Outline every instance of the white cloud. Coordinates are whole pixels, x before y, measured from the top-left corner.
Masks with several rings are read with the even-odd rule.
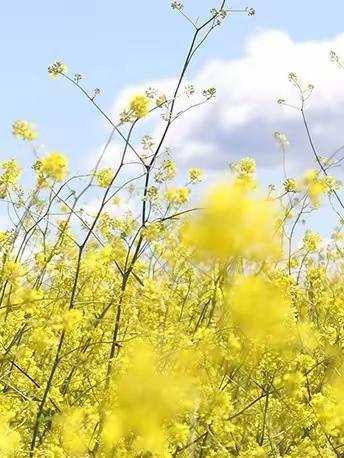
[[[121,155],[123,150],[123,146],[117,141],[113,141],[109,145],[103,144],[95,153],[94,151],[90,154],[85,157],[87,157],[86,168],[87,170],[94,169],[100,159],[100,167],[111,167],[115,169],[119,164]]]
[[[133,210],[132,206],[130,205],[128,200],[124,200],[122,199],[118,205],[114,205],[111,201],[104,207],[104,212],[106,212],[112,217],[118,217],[122,216],[130,210]],[[99,198],[94,198],[94,199],[85,204],[83,208],[86,214],[94,216],[98,213],[100,207],[100,203]]]
[[[193,78],[193,82],[200,91],[211,86],[217,87],[217,98],[183,115],[173,126],[167,139],[167,144],[174,147],[176,158],[182,166],[201,166],[208,170],[222,169],[229,163],[248,155],[254,157],[261,167],[272,168],[280,166],[281,159],[279,149],[273,137],[275,131],[285,132],[291,142],[288,152],[288,166],[290,173],[299,167],[311,164],[313,160],[299,111],[277,105],[277,99],[282,97],[292,104],[298,101],[297,92],[288,81],[288,73],[293,72],[299,75],[306,84],[311,83],[315,85],[315,90],[309,102],[308,113],[315,142],[321,155],[329,155],[341,145],[344,140],[342,133],[344,97],[344,72],[339,70],[334,63],[330,62],[329,53],[332,49],[344,55],[344,33],[327,41],[294,42],[284,31],[264,30],[248,38],[244,54],[240,58],[233,60],[215,60],[208,62],[200,72]],[[142,91],[150,86],[157,87],[170,95],[176,81],[172,79],[147,83],[138,87],[126,87],[119,96],[115,104],[114,113],[118,112],[127,102],[131,94]],[[162,125],[155,115],[152,122],[146,124],[154,134],[160,133]],[[179,107],[185,101],[181,100]]]

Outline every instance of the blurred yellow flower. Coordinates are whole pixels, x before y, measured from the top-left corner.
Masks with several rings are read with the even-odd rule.
[[[281,289],[272,283],[259,276],[252,276],[238,278],[235,283],[228,293],[227,300],[227,304],[230,315],[235,323],[248,338],[260,339],[271,336],[274,340],[283,341],[285,336],[288,331],[286,325],[287,322],[290,317],[290,303]]]
[[[233,182],[216,185],[210,192],[203,205],[204,209],[184,228],[184,239],[205,251],[224,259],[233,256],[241,256],[256,259],[265,259],[279,255],[277,231],[275,223],[277,212],[276,207],[272,201],[266,200],[237,183]]]

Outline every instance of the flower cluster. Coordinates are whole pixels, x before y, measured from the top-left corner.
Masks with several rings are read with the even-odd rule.
[[[1,171],[0,178],[0,199],[3,199],[7,197],[9,192],[11,188],[15,187],[17,181],[21,175],[21,169],[19,164],[17,160],[11,158],[11,160],[0,162],[0,167]]]
[[[325,194],[338,189],[341,187],[341,183],[336,180],[330,176],[324,176],[323,178],[318,170],[312,169],[307,172],[304,176],[301,183],[302,187],[304,188],[312,202],[313,206],[316,208],[320,206],[321,202],[321,197]]]
[[[30,141],[34,140],[38,137],[38,133],[35,131],[33,126],[26,121],[24,120],[18,120],[13,123],[12,127],[12,131],[15,136],[23,139],[24,140]]]
[[[224,183],[213,188],[204,204],[205,211],[194,219],[185,229],[185,236],[196,244],[199,248],[221,257],[240,256],[264,259],[274,253],[278,254],[278,233],[275,223],[277,216],[277,210],[273,202],[264,199],[243,186],[240,180],[228,184]]]
[[[275,452],[288,458],[317,456],[318,448],[330,457],[331,449],[323,432],[337,448],[344,431],[342,405],[343,389],[335,369],[342,366],[343,281],[342,230],[339,225],[326,251],[318,232],[306,231],[302,245],[288,255],[282,244],[289,226],[295,223],[298,209],[280,205],[272,192],[263,193],[256,181],[256,164],[251,158],[245,158],[232,166],[233,177],[212,187],[195,213],[188,206],[190,188],[175,185],[176,165],[168,158],[163,160],[142,202],[150,216],[142,226],[142,214],[136,214],[140,201],[132,202],[134,210],[120,213],[119,202],[136,194],[128,183],[118,195],[106,194],[107,206],[91,219],[89,212],[80,212],[67,200],[75,195],[67,186],[65,197],[57,192],[43,193],[45,187],[66,178],[69,160],[59,152],[52,152],[35,164],[40,187],[26,198],[19,229],[0,232],[2,306],[0,311],[4,324],[0,339],[4,351],[2,363],[4,391],[1,396],[0,450],[3,456],[26,456],[33,445],[36,457],[112,456],[139,456],[168,457],[190,452],[207,456],[232,456],[263,457]],[[20,209],[23,191],[14,187],[20,172],[16,161],[7,161],[2,168]],[[91,190],[106,193],[115,172],[111,169],[101,169],[89,179],[96,179],[99,187]],[[201,171],[193,167],[189,172],[190,182],[200,181]],[[302,434],[308,427],[316,441]],[[279,437],[272,448],[269,437]],[[289,192],[298,192],[290,180]],[[51,194],[49,202],[44,205],[45,194]],[[291,215],[286,219],[282,217],[287,210]]]
[[[64,180],[68,174],[68,166],[69,162],[66,156],[57,151],[53,151],[37,161],[34,167],[37,172],[38,176],[38,181],[41,187],[47,187],[50,179],[56,182],[60,182]]]
[[[203,173],[201,169],[197,168],[190,168],[188,171],[189,179],[191,183],[197,183],[201,181],[202,181]]]
[[[175,163],[171,159],[168,159],[164,160],[155,176],[154,176],[156,183],[160,183],[173,180],[176,177],[177,173],[177,167]]]
[[[136,118],[142,118],[147,116],[149,112],[149,100],[147,96],[143,95],[135,95],[130,101],[129,106],[130,110]]]
[[[170,187],[166,190],[165,195],[165,199],[171,204],[177,206],[182,205],[188,202],[190,191],[188,188],[184,187]]]
[[[109,168],[99,170],[96,174],[96,177],[98,185],[103,188],[107,188],[112,182],[114,178],[114,173],[113,169]]]
[[[48,67],[48,72],[52,77],[56,78],[62,74],[67,72],[68,70],[68,68],[66,64],[61,61],[57,61]]]

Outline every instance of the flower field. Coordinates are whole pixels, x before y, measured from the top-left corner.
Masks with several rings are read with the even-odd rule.
[[[254,154],[224,167],[223,177],[204,186],[206,172],[195,166],[184,171],[168,146],[170,128],[179,124],[188,110],[204,110],[218,95],[215,88],[197,88],[186,82],[186,73],[212,33],[220,33],[229,16],[244,15],[249,22],[255,11],[251,8],[232,12],[224,0],[201,22],[194,23],[180,1],[172,1],[172,12],[191,23],[191,40],[176,84],[171,94],[150,87],[128,99],[117,120],[105,111],[99,101],[100,89],[87,90],[81,74],[74,74],[63,61],[54,62],[48,69],[49,76],[77,92],[107,124],[109,138],[100,155],[85,174],[74,174],[68,155],[44,145],[49,142],[29,120],[14,120],[12,133],[32,154],[31,168],[23,170],[14,153],[0,163],[0,202],[9,213],[0,235],[0,457],[66,458],[71,457],[160,457],[317,458],[344,457],[344,274],[343,189],[336,170],[342,165],[338,156],[323,157],[317,152],[306,108],[315,95],[313,85],[292,72],[288,79],[300,103],[291,107],[286,99],[277,100],[281,110],[297,109],[314,167],[303,170],[298,178],[285,175],[283,181],[273,187],[260,184]],[[324,238],[318,228],[304,230],[303,219],[318,212],[333,212],[337,221],[330,238]],[[122,142],[122,148],[110,167],[101,161],[114,136]],[[162,127],[160,137],[141,132],[143,124],[158,114]],[[282,158],[288,155],[289,141],[284,133],[275,132],[275,141]],[[344,63],[333,51],[329,58],[340,68]],[[91,209],[83,204],[88,201],[96,202]]]

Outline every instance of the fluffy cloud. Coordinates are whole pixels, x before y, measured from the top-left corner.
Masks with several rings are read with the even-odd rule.
[[[327,155],[340,146],[344,139],[341,134],[341,127],[343,120],[344,84],[344,74],[329,59],[329,51],[333,49],[344,52],[344,34],[328,42],[313,42],[295,43],[285,33],[277,31],[265,31],[249,39],[245,54],[238,60],[209,62],[196,78],[197,86],[204,87],[211,83],[217,87],[218,95],[215,102],[195,112],[178,125],[178,135],[174,132],[178,154],[188,162],[200,161],[208,168],[217,168],[229,161],[235,161],[246,155],[252,155],[262,167],[274,166],[280,162],[280,155],[273,137],[274,131],[282,131],[290,138],[289,159],[289,167],[293,168],[310,162],[312,158],[299,111],[277,105],[276,100],[282,97],[292,104],[298,104],[298,95],[296,90],[288,81],[289,71],[298,74],[304,82],[314,84],[315,90],[308,104],[308,114],[315,141],[321,154]],[[211,152],[208,157],[204,152],[204,147],[198,150],[198,145],[208,145]]]
[[[183,115],[174,125],[167,140],[168,144],[174,147],[176,157],[180,164],[186,167],[194,165],[201,166],[210,171],[222,169],[229,163],[248,155],[254,157],[262,168],[279,167],[281,161],[280,152],[273,135],[275,131],[284,132],[291,142],[288,151],[288,169],[290,173],[313,162],[313,158],[307,140],[299,111],[277,105],[277,99],[283,97],[291,104],[299,102],[297,92],[288,81],[288,74],[292,72],[297,73],[306,84],[311,83],[315,85],[314,93],[308,103],[308,114],[315,142],[321,155],[329,155],[344,143],[341,128],[343,123],[344,89],[344,71],[339,70],[334,63],[330,62],[329,53],[332,49],[340,54],[344,54],[344,34],[327,41],[294,42],[284,31],[261,31],[248,39],[244,54],[237,60],[216,60],[208,62],[192,81],[199,90],[213,86],[217,88],[217,98]],[[130,94],[151,86],[157,87],[168,93],[172,92],[174,80],[164,80],[137,87],[126,88],[115,103],[115,111],[124,106]],[[157,134],[161,129],[161,124],[156,116],[150,127]]]

